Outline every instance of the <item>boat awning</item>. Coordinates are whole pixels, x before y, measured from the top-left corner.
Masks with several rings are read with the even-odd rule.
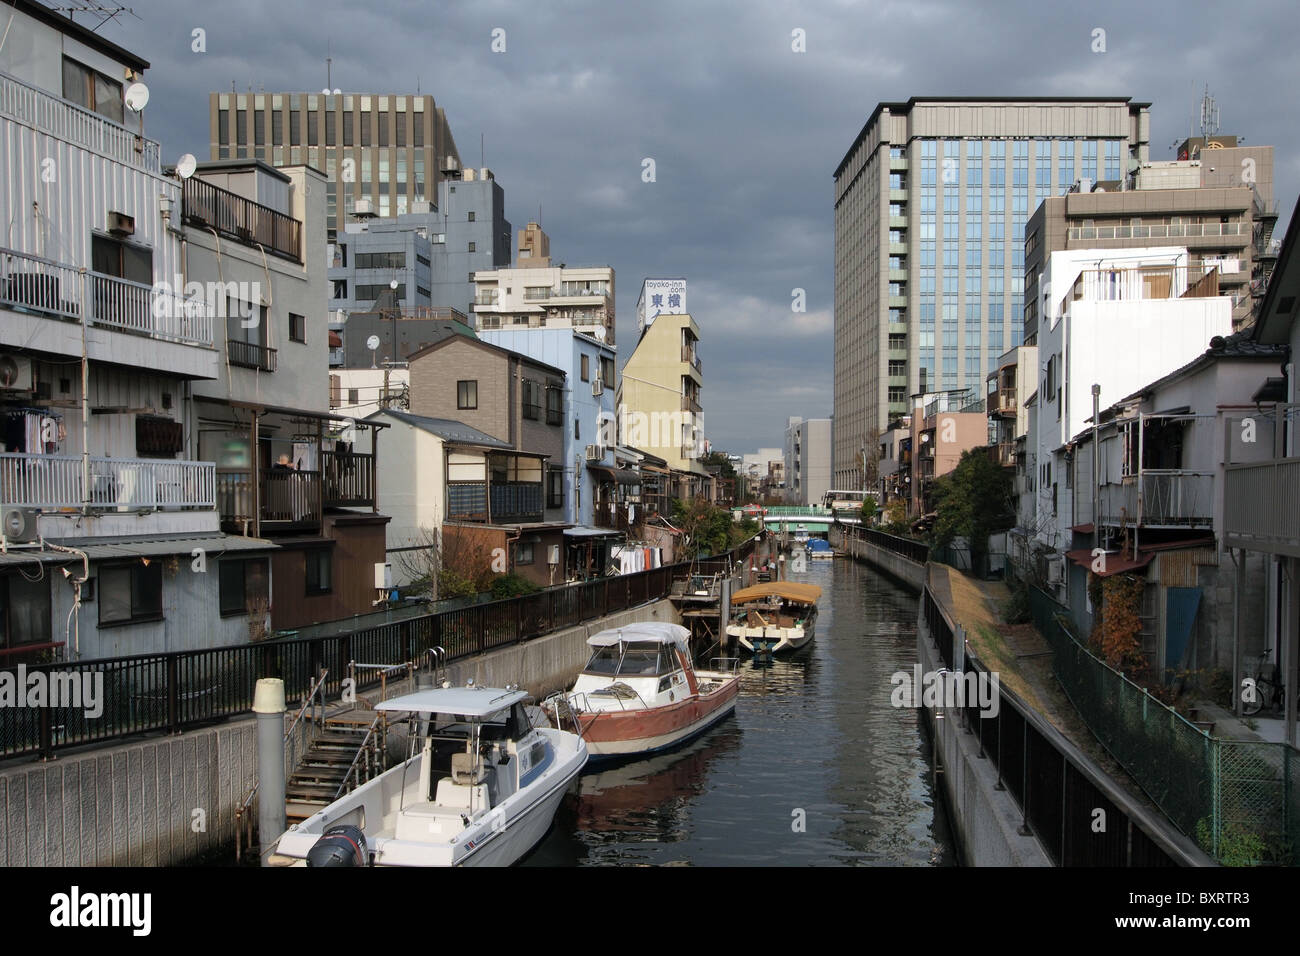
[[[736,605],[775,596],[785,600],[806,604],[815,604],[823,591],[820,587],[809,584],[784,581],[756,585],[734,592],[731,596],[732,605]]]
[[[499,712],[529,697],[524,691],[480,686],[468,687],[437,688],[404,695],[377,703],[373,709],[380,711],[462,715],[470,717],[485,717]]]
[[[629,641],[636,641],[667,644],[683,644],[690,636],[690,631],[683,626],[667,622],[656,622],[652,621],[631,624],[616,628],[607,629],[589,637],[587,643],[594,647],[606,647]]]

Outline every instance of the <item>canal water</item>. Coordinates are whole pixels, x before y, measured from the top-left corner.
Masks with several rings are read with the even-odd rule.
[[[530,866],[607,865],[866,865],[943,866],[957,863],[941,797],[935,788],[928,743],[916,711],[890,705],[890,675],[914,665],[917,597],[864,565],[840,558],[809,563],[807,571],[790,576],[822,587],[815,641],[793,658],[762,668],[743,662],[742,686],[735,714],[683,750],[585,776],[563,802],[550,833],[524,863]]]

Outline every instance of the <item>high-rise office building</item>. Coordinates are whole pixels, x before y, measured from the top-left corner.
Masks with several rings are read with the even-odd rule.
[[[836,276],[835,285],[834,487],[860,488],[865,467],[890,419],[908,413],[911,394],[963,388],[982,390],[984,379],[1006,349],[1022,343],[1025,222],[1043,199],[1066,192],[1080,180],[1119,180],[1133,164],[1148,161],[1149,105],[1125,98],[1010,98],[917,97],[901,103],[879,103],[835,171]]]
[[[459,179],[460,158],[444,113],[430,95],[395,95],[298,93],[210,93],[210,150],[212,159],[257,158],[276,166],[306,164],[327,173],[327,228],[331,242],[343,221],[362,203],[362,209],[383,217],[405,214],[416,201],[434,201],[436,186],[447,172]]]

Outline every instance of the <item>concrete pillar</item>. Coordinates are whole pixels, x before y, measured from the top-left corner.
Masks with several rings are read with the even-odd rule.
[[[734,581],[728,577],[721,581],[719,636],[719,646],[725,653],[729,640],[726,629],[729,622],[731,605],[731,597]]]
[[[284,730],[285,697],[283,681],[276,678],[264,678],[257,681],[253,709],[256,716],[258,776],[258,822],[262,864],[267,865],[268,856],[266,852],[286,829],[286,796]]]

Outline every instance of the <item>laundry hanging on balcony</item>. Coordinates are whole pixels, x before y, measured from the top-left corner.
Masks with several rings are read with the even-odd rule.
[[[47,409],[27,408],[12,408],[6,411],[4,423],[4,443],[6,452],[29,454],[54,454],[58,452],[60,443],[66,438],[66,431],[61,415]]]

